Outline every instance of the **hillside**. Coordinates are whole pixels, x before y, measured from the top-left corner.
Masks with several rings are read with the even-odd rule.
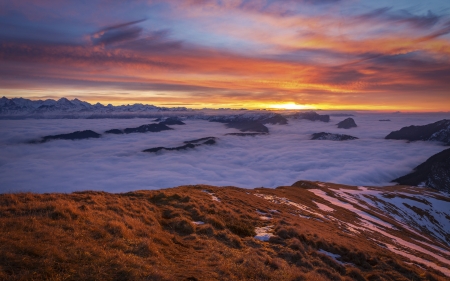
[[[429,158],[423,163],[417,166],[412,172],[408,174],[393,180],[393,182],[396,182],[402,185],[427,186],[435,189],[441,191],[445,192],[450,193],[450,149],[446,149],[434,155]]]
[[[201,185],[186,186],[156,191],[140,191],[117,194],[90,191],[67,194],[43,194],[21,193],[0,195],[0,280],[446,280],[450,274],[450,210],[450,198],[430,189],[400,186],[380,188],[357,187],[302,181],[293,185],[271,189],[242,189],[234,187],[217,187]]]

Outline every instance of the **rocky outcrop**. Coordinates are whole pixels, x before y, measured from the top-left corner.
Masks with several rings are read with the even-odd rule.
[[[258,122],[262,124],[273,124],[284,125],[288,123],[287,119],[280,114],[272,113],[244,113],[246,114],[232,115],[226,115],[210,116],[206,119],[211,122],[229,123],[252,122]]]
[[[402,185],[421,186],[423,185],[429,187],[445,192],[450,193],[450,148],[443,151],[432,156],[423,163],[416,167],[413,172],[407,175],[398,178],[392,181]]]
[[[442,142],[446,145],[450,145],[450,126],[446,128],[448,129],[444,129],[437,132],[431,136],[428,140],[431,141],[437,141]]]
[[[163,122],[162,122],[157,123],[144,125],[134,128],[127,128],[123,130],[117,129],[112,129],[104,132],[107,134],[123,134],[138,133],[155,132],[159,132],[167,130],[173,130],[173,129],[169,127]]]
[[[391,139],[404,140],[415,141],[419,140],[428,141],[438,141],[442,142],[447,145],[450,145],[450,120],[444,119],[430,124],[419,126],[413,126],[404,127],[397,131],[393,131],[384,138],[387,139]]]
[[[252,136],[265,135],[269,135],[266,133],[228,133],[226,134],[224,135],[242,136]]]
[[[180,118],[174,117],[170,117],[161,122],[162,123],[163,123],[167,125],[184,125],[186,124],[179,119]]]
[[[232,128],[240,130],[242,132],[246,132],[250,131],[255,132],[269,133],[269,129],[264,125],[261,123],[257,121],[234,121],[236,122],[231,122],[226,124],[227,128]]]
[[[319,132],[321,133],[316,133],[312,134],[312,136],[311,140],[326,140],[337,141],[354,140],[359,138],[353,136],[342,134],[335,134],[323,132]]]
[[[155,153],[162,150],[175,151],[183,150],[191,148],[194,148],[198,145],[192,144],[187,144],[177,147],[170,148],[162,147],[157,147],[144,150],[142,151],[144,152],[148,152]]]
[[[269,117],[263,118],[260,122],[263,124],[273,124],[284,125],[288,123],[287,119],[281,115],[279,114],[274,114],[274,115]]]
[[[162,150],[173,151],[178,151],[183,150],[190,149],[203,145],[212,145],[216,144],[216,138],[214,137],[205,137],[207,138],[203,138],[189,141],[184,141],[185,144],[181,146],[168,148],[166,147],[157,147],[144,150],[142,151],[145,152],[155,153]]]
[[[342,121],[337,124],[338,128],[349,129],[354,127],[358,127],[357,126],[353,118],[348,118]]]
[[[43,143],[51,140],[55,140],[59,139],[64,140],[78,140],[92,138],[99,138],[101,135],[91,130],[85,130],[83,131],[78,131],[71,133],[66,134],[52,135],[46,136],[40,139],[41,140],[35,140],[29,142],[31,143]]]
[[[141,126],[134,128],[128,128],[124,129],[124,133],[128,134],[131,133],[139,133],[154,132],[158,132],[166,130],[174,130],[162,122],[159,122],[161,123],[153,124],[141,125]]]
[[[239,130],[243,132],[251,131],[256,132],[268,133],[269,129],[263,124],[273,124],[283,125],[287,124],[287,119],[280,114],[270,113],[244,113],[246,114],[235,115],[213,116],[208,117],[207,120],[211,122],[216,122],[225,123],[228,128],[234,128]]]
[[[214,137],[204,137],[206,138],[202,138],[188,141],[184,141],[185,144],[197,144],[201,143],[202,144],[206,144],[211,145],[216,143],[216,138]]]
[[[102,135],[90,130],[85,130],[83,131],[77,131],[72,133],[46,136],[38,140],[33,140],[29,143],[41,143],[56,139],[75,140],[93,138],[98,138]],[[120,134],[139,133],[154,132],[158,132],[166,130],[174,130],[168,126],[163,122],[159,122],[161,123],[144,125],[134,128],[127,128],[123,130],[117,129],[113,129],[105,131],[105,134]]]
[[[329,122],[330,120],[330,116],[328,115],[320,115],[315,112],[311,112],[305,112],[297,113],[293,115],[293,118],[298,119],[303,119],[312,121],[316,121]]]
[[[125,133],[121,130],[117,129],[113,129],[105,131],[106,134],[123,134]]]

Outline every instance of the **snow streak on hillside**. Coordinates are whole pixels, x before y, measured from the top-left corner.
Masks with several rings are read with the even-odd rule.
[[[300,217],[330,224],[336,224],[342,232],[356,236],[362,236],[380,246],[409,259],[418,266],[424,265],[434,268],[450,277],[450,199],[447,195],[418,187],[391,187],[379,188],[358,186],[357,188],[326,183],[315,183],[301,182],[298,186],[306,186],[307,190],[320,198],[322,203],[314,201],[316,208],[306,206],[301,203],[261,192],[254,194],[273,203],[287,205],[293,207],[292,213]]]

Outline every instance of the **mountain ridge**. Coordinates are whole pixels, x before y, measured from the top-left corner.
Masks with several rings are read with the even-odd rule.
[[[110,104],[106,105],[106,106],[100,103],[92,104],[85,101],[82,101],[76,98],[72,100],[63,97],[58,100],[49,99],[45,100],[32,100],[21,98],[13,98],[9,99],[4,96],[0,99],[0,115],[7,116],[35,116],[56,115],[67,114],[65,115],[76,114],[84,115],[95,114],[119,113],[123,114],[132,113],[150,113],[172,111],[190,111],[185,107],[180,107],[170,108],[138,103],[132,104],[114,106]]]
[[[312,111],[302,112],[298,112],[294,114],[288,113],[284,115],[264,110],[257,110],[246,112],[242,109],[238,110],[232,110],[240,113],[234,114],[221,112],[221,109],[217,109],[214,115],[207,115],[200,109],[192,109],[184,107],[160,107],[153,105],[139,103],[113,106],[112,104],[104,105],[98,102],[93,104],[77,99],[70,100],[64,97],[57,100],[50,99],[44,100],[32,100],[21,98],[13,98],[9,99],[4,96],[0,99],[0,119],[7,119],[44,118],[55,119],[62,118],[74,119],[83,118],[90,119],[113,118],[159,118],[164,117],[170,119],[169,116],[208,120],[208,121],[224,123],[254,121],[263,124],[275,124],[284,125],[288,122],[286,118],[306,119],[313,121],[318,120],[329,123],[330,115],[320,115]]]

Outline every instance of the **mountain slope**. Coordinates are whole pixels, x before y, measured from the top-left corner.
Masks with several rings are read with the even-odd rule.
[[[433,123],[421,126],[413,126],[404,127],[397,131],[393,131],[384,138],[387,139],[395,139],[400,140],[400,139],[412,141],[422,140],[427,141],[439,141],[445,144],[450,145],[450,120],[445,119]]]
[[[392,181],[404,185],[412,185],[416,186],[423,185],[442,191],[446,192],[450,194],[450,148],[443,151],[432,156],[423,163],[416,167],[413,172],[407,175],[398,178]]]
[[[357,187],[302,181],[295,184],[275,189],[260,188],[252,190],[229,187],[220,188],[202,185],[186,186],[156,191],[140,191],[118,194],[99,192],[80,192],[69,194],[4,194],[0,196],[0,280],[34,279],[71,280],[90,279],[109,280],[446,280],[450,274],[450,246],[445,237],[449,237],[450,198],[432,190],[399,186],[380,188]]]

